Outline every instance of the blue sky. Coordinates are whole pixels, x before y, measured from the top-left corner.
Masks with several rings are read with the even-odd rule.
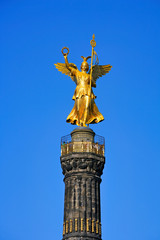
[[[64,189],[63,177],[60,165],[60,137],[69,134],[75,127],[65,122],[65,121],[73,106],[72,96],[74,92],[75,86],[71,79],[57,71],[53,64],[59,62],[65,62],[61,53],[61,47],[67,46],[70,50],[69,61],[75,63],[79,68],[82,60],[80,56],[87,56],[91,54],[90,40],[95,32],[97,45],[95,49],[99,57],[100,64],[111,64],[113,67],[110,73],[97,81],[97,88],[93,90],[97,96],[96,103],[100,111],[105,116],[105,122],[90,126],[96,133],[105,137],[106,141],[106,163],[101,186],[102,234],[102,239],[115,240],[160,240],[160,153],[159,149],[160,131],[160,60],[160,2],[155,0],[116,1],[72,1],[31,0],[17,1],[0,1],[0,27],[1,31],[0,46],[1,50],[0,79],[0,116],[1,136],[0,147],[0,240],[48,240],[53,238],[62,239]]]

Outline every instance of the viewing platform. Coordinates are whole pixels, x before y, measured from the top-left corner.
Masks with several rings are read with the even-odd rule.
[[[71,132],[71,134],[64,136],[61,139],[61,156],[63,156],[72,153],[83,153],[81,152],[90,153],[94,153],[99,155],[104,156],[105,148],[105,141],[104,137],[97,135],[89,128],[83,127],[79,127],[77,128]]]

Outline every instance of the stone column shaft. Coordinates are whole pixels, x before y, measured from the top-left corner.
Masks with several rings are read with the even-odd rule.
[[[67,239],[70,240],[101,240],[101,224],[100,201],[100,189],[101,177],[104,166],[105,160],[104,156],[93,152],[84,152],[80,151],[80,148],[76,142],[77,152],[72,152],[65,155],[61,156],[61,165],[63,170],[65,187],[64,215],[63,234],[63,240]],[[94,132],[91,130],[87,132],[87,131],[83,129],[78,132],[74,132],[72,137],[73,141],[73,144],[79,139],[81,140],[80,144],[84,144],[83,139],[91,141],[90,146],[94,139]],[[89,149],[84,145],[85,149]]]

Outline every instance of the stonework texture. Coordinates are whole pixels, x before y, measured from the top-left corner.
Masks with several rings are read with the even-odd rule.
[[[96,240],[101,239],[101,220],[100,197],[100,191],[101,175],[102,175],[105,162],[105,158],[103,155],[97,154],[90,152],[74,152],[61,156],[61,165],[63,172],[64,176],[65,190],[64,213],[63,234],[63,240],[67,239],[70,240]],[[90,129],[86,131],[85,128],[79,128],[78,131],[76,130],[71,133],[73,143],[75,139],[83,141],[83,136],[89,140],[87,141],[94,141],[94,132]],[[80,136],[80,138],[77,137]]]

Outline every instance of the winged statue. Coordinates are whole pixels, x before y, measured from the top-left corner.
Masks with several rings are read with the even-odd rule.
[[[89,57],[83,57],[82,55],[83,61],[81,65],[81,71],[79,71],[76,65],[68,62],[68,59],[69,49],[65,47],[62,49],[62,53],[64,57],[65,61],[65,63],[59,63],[55,64],[56,68],[61,72],[66,75],[70,76],[73,81],[75,82],[76,86],[76,88],[74,94],[72,98],[75,102],[73,108],[68,116],[66,120],[67,122],[72,124],[84,127],[87,127],[88,124],[92,124],[100,122],[104,120],[104,119],[103,115],[99,112],[98,108],[95,103],[95,99],[96,97],[93,92],[92,87],[96,88],[96,82],[99,77],[101,77],[110,71],[112,66],[110,65],[100,65],[96,64],[92,66],[94,51],[92,45],[92,57],[88,56]],[[91,59],[91,66],[89,70],[89,65],[87,61],[90,57]],[[67,53],[64,53],[64,49],[67,49],[68,51]]]

